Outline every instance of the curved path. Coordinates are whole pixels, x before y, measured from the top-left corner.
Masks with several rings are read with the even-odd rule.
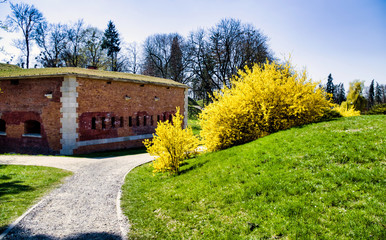
[[[140,154],[135,155],[98,159],[77,158],[63,157],[29,156],[4,155],[0,156],[0,164],[10,164],[31,165],[50,166],[69,170],[74,172],[74,175],[66,179],[65,183],[46,196],[8,233],[4,239],[42,239],[46,240],[57,239],[125,239],[129,225],[126,218],[122,215],[119,204],[120,192],[126,173],[137,166],[152,160],[149,154]]]

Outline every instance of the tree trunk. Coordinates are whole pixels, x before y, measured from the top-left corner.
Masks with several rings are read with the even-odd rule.
[[[29,56],[30,52],[29,47],[29,42],[28,35],[25,40],[26,42],[26,67],[28,70],[29,66]]]

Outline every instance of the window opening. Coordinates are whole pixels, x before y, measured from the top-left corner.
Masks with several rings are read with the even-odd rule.
[[[1,119],[0,120],[0,133],[5,133],[6,131],[6,124],[5,120]]]
[[[146,122],[147,118],[145,115],[143,118],[143,126],[146,126],[147,124],[147,120]]]
[[[157,122],[161,121],[160,120],[160,115],[157,115]]]
[[[111,128],[115,128],[115,117],[112,117],[111,120]]]
[[[170,114],[169,117],[169,122],[172,123],[172,114]]]
[[[129,124],[128,122],[130,128],[131,126],[132,128],[132,118],[133,117],[129,116]]]
[[[11,80],[11,85],[19,85],[19,80]]]
[[[140,126],[140,119],[138,115],[136,118],[136,125],[139,126]]]
[[[163,121],[166,121],[166,114],[163,114]]]
[[[92,119],[91,125],[91,129],[96,129],[96,119],[94,116]]]
[[[25,130],[25,134],[36,134],[40,135],[41,133],[41,126],[40,122],[33,120],[29,120],[24,123]]]
[[[120,127],[124,127],[124,118],[122,117],[120,117]]]
[[[152,114],[150,117],[150,125],[153,126],[154,125],[153,116]]]
[[[106,127],[106,121],[105,123],[106,118],[104,117],[101,118],[102,122],[102,129],[105,129]]]

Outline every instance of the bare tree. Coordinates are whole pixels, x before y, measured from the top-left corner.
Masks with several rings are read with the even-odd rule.
[[[42,13],[35,8],[34,5],[30,5],[23,3],[18,4],[14,4],[10,3],[12,14],[7,16],[7,22],[13,29],[22,31],[24,37],[23,41],[26,48],[22,47],[22,49],[25,49],[24,52],[26,59],[26,68],[29,68],[29,63],[30,51],[31,41],[38,25],[40,23],[45,20]]]
[[[78,20],[76,23],[71,26],[67,28],[67,36],[68,40],[66,48],[63,54],[63,59],[66,63],[66,66],[73,67],[80,67],[85,65],[85,59],[83,51],[84,50],[85,38],[85,33],[86,33],[84,24],[83,20]]]
[[[213,91],[216,89],[220,89],[221,86],[214,80],[215,76],[214,71],[215,63],[211,53],[210,47],[207,35],[207,33],[202,29],[191,33],[188,39],[188,48],[190,58],[189,61],[189,69],[188,71],[192,73],[193,77],[190,83],[193,91],[194,98],[199,99],[203,99],[207,102],[209,102],[210,96],[213,96]]]
[[[264,63],[266,60],[271,61],[273,58],[267,44],[267,37],[263,35],[260,31],[256,29],[250,24],[242,24],[239,20],[231,19],[223,19],[214,27],[210,31],[210,46],[212,54],[216,64],[215,67],[215,74],[218,80],[225,86],[229,86],[230,79],[237,74],[238,69],[242,69],[247,65],[249,67],[256,63]]]
[[[142,73],[148,75],[165,78],[172,79],[179,82],[186,83],[190,78],[185,74],[189,61],[188,46],[185,42],[183,37],[176,33],[171,34],[159,34],[153,35],[149,37],[145,40],[144,47],[144,62],[143,66]]]
[[[88,27],[85,31],[85,44],[84,49],[85,47],[85,53],[86,61],[89,66],[97,67],[98,68],[104,66],[105,60],[105,54],[102,48],[103,35],[102,31],[94,27]]]
[[[60,24],[50,24],[43,22],[39,24],[37,30],[36,28],[35,40],[38,46],[40,47],[41,51],[39,56],[35,58],[45,67],[59,67],[65,65],[61,57],[66,49],[67,39],[67,30],[65,25]]]
[[[144,56],[145,60],[143,68],[143,73],[149,75],[165,78],[169,78],[169,72],[170,54],[171,44],[173,36],[172,34],[157,34],[150,36],[145,40],[144,45]]]
[[[135,74],[139,72],[140,68],[140,64],[139,63],[140,61],[139,56],[138,47],[136,42],[132,42],[134,43],[130,43],[127,48],[128,58],[128,72]]]

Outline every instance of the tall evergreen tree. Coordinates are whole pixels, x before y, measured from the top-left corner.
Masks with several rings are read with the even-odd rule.
[[[340,105],[343,101],[346,101],[346,98],[345,91],[343,83],[339,83],[338,85],[335,85],[334,90],[334,101],[335,103]]]
[[[332,98],[334,94],[334,88],[333,79],[331,73],[330,73],[327,80],[326,91],[327,93],[331,94]]]
[[[382,103],[382,91],[381,87],[378,83],[377,81],[375,91],[375,103],[378,104]]]
[[[118,70],[117,63],[117,57],[118,53],[121,49],[120,47],[120,43],[119,34],[115,27],[115,26],[111,20],[110,20],[107,28],[105,31],[102,44],[102,49],[107,49],[107,54],[110,58],[111,62],[111,69],[112,71],[116,71]]]
[[[369,88],[368,97],[368,107],[369,109],[375,104],[374,99],[374,80],[372,80],[372,81]]]

